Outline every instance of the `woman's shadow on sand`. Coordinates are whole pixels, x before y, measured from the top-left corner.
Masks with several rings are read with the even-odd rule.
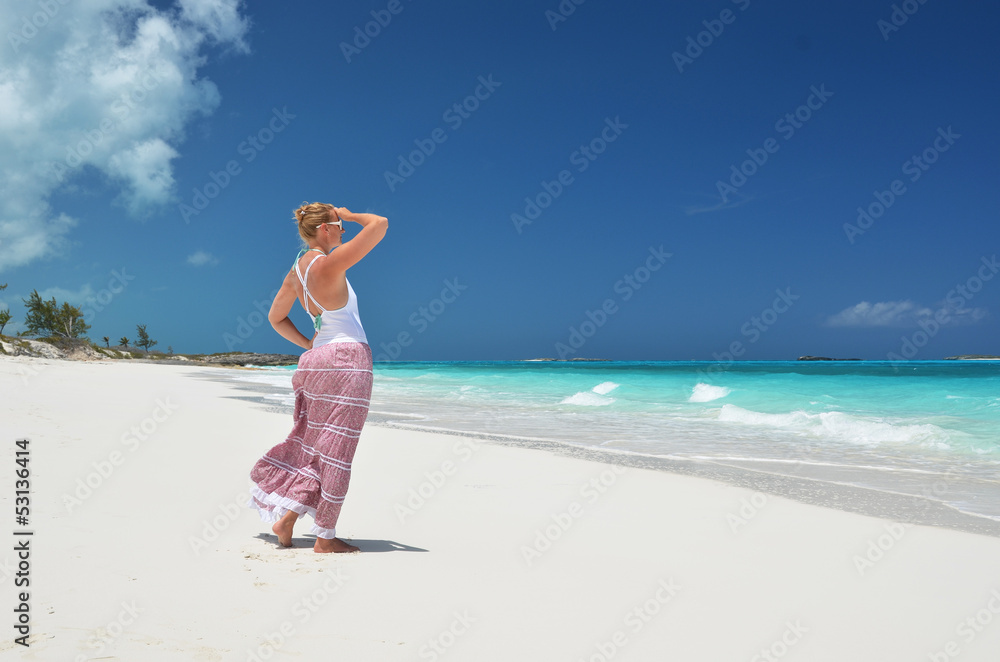
[[[358,547],[362,553],[388,552],[400,551],[407,552],[428,552],[429,550],[402,544],[394,541],[385,540],[352,539],[344,538],[345,541]],[[292,549],[310,547],[315,544],[316,536],[310,535],[292,537]],[[269,542],[282,549],[287,549],[279,545],[277,536],[273,534],[260,533],[255,538]]]

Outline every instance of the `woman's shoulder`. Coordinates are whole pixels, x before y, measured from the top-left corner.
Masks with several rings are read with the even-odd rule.
[[[340,261],[334,258],[336,251],[331,253],[319,256],[311,271],[312,274],[315,274],[323,278],[330,278],[338,275],[342,276],[346,275],[346,270]]]
[[[294,286],[298,285],[299,279],[296,273],[296,266],[294,263],[286,272],[283,281],[283,286]]]

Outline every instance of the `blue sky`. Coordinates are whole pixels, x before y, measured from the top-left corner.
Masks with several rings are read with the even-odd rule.
[[[389,217],[388,236],[349,276],[359,296],[362,319],[377,359],[437,360],[599,357],[621,359],[784,359],[810,354],[842,357],[935,359],[958,353],[1000,353],[996,162],[1000,141],[996,120],[999,9],[983,2],[905,2],[769,3],[749,0],[689,3],[453,2],[235,3],[231,0],[44,2],[3,1],[0,95],[3,187],[0,216],[0,300],[15,316],[6,334],[23,328],[22,298],[35,289],[88,310],[92,338],[134,336],[137,322],[174,352],[298,352],[260,316],[299,248],[291,211],[303,201],[321,201]],[[293,318],[305,332],[310,321],[298,308]]]

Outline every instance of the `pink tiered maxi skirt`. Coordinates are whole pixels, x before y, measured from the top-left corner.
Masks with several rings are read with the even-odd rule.
[[[275,522],[289,511],[313,516],[315,523],[310,532],[321,538],[332,539],[349,485],[353,458],[368,411],[372,386],[372,354],[368,344],[357,342],[334,342],[309,350],[302,355],[292,380],[295,396],[294,425],[286,440],[270,449],[253,467],[250,476],[252,482],[250,507],[255,507],[265,522]]]

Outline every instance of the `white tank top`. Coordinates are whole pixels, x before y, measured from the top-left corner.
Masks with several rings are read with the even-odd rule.
[[[322,253],[319,249],[305,249],[299,253],[294,265],[296,273],[303,287],[304,299],[312,301],[322,312],[313,317],[314,326],[318,334],[313,341],[313,348],[335,342],[359,342],[367,344],[367,339],[360,318],[357,303],[357,297],[348,280],[347,285],[349,297],[345,306],[335,310],[327,310],[310,294],[307,283],[309,271],[319,256],[310,262],[303,276],[299,268],[299,260],[304,253],[313,250]]]

